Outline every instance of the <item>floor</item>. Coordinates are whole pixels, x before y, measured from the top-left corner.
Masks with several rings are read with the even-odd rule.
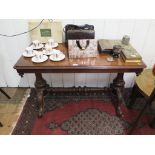
[[[28,96],[29,98],[30,89],[24,88],[1,88],[12,98],[10,99],[9,99],[1,93],[0,94],[0,121],[3,126],[1,127],[0,128],[0,135],[7,135],[12,133],[13,128],[14,128],[19,117],[22,111],[24,105],[27,99]]]
[[[3,90],[12,98],[10,99],[9,99],[0,92],[0,122],[1,122],[3,126],[1,127],[0,125],[0,135],[7,135],[11,134],[18,120],[24,106],[28,97],[30,96],[30,91],[32,90],[25,88],[3,88]],[[153,108],[155,108],[155,103],[154,101]]]

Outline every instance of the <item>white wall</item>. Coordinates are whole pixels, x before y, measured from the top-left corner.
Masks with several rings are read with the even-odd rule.
[[[114,39],[121,39],[124,34],[130,35],[132,45],[134,46],[143,57],[145,63],[150,67],[152,66],[153,62],[155,62],[155,42],[154,44],[155,36],[155,20],[97,20],[93,19],[91,20],[62,20],[64,26],[69,23],[78,24],[92,24],[95,26],[96,36],[97,39],[103,38]],[[30,38],[28,34],[12,38],[6,38],[0,36],[0,87],[6,87],[4,86],[15,87],[33,87],[34,85],[35,76],[32,74],[25,74],[22,80],[17,73],[13,68],[13,66],[21,55],[24,50],[30,43]],[[109,86],[110,82],[112,81],[116,74],[103,73],[95,74],[91,73],[75,74],[65,74],[59,73],[61,74],[43,74],[44,77],[51,86],[58,87],[83,86],[89,86],[96,87]],[[14,20],[12,19],[10,20],[0,20],[0,33],[12,35],[11,34],[19,33],[28,30],[28,20]],[[129,74],[125,74],[126,87],[130,87],[133,85],[134,79],[135,74],[127,73]]]

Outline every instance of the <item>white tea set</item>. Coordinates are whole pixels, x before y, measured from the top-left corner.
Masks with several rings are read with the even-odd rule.
[[[49,59],[53,61],[60,61],[64,59],[65,59],[65,55],[59,50],[53,49],[57,47],[58,47],[58,43],[54,42],[54,40],[49,38],[48,43],[45,44],[45,45],[40,42],[41,41],[35,40],[33,41],[31,46],[27,47],[24,52],[23,55],[25,57],[30,57],[28,58],[32,57],[32,62],[39,63],[46,62],[44,61],[48,60],[48,55],[49,57]]]

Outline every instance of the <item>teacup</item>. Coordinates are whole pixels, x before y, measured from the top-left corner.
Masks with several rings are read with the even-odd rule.
[[[48,40],[48,43],[51,47],[54,43],[54,38],[53,40],[52,38]]]
[[[37,56],[35,56],[38,61],[43,59],[43,53],[41,52],[36,52],[35,55]]]
[[[53,49],[52,48],[50,45],[46,44],[45,48],[46,54],[50,53]]]
[[[52,54],[53,58],[56,59],[61,55],[58,54]]]
[[[39,47],[40,43],[40,41],[36,40],[35,40],[31,43],[33,43],[34,47]]]
[[[25,50],[27,54],[28,55],[34,54],[33,53],[33,48],[31,47],[27,47]]]
[[[56,59],[62,54],[58,51],[56,50],[55,49],[52,53],[53,58]]]

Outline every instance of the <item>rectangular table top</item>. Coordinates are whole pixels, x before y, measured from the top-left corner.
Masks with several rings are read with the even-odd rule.
[[[145,62],[135,63],[126,63],[121,59],[123,58],[119,58],[112,62],[108,62],[106,58],[110,56],[107,54],[100,54],[95,58],[88,58],[70,59],[68,56],[67,48],[66,48],[64,44],[59,44],[59,46],[55,49],[58,49],[64,53],[66,57],[64,60],[58,62],[54,62],[48,59],[47,61],[39,64],[40,63],[35,63],[31,61],[31,58],[26,58],[22,56],[20,58],[17,62],[14,67],[19,73],[38,73],[36,72],[43,73],[100,73],[104,72],[108,73],[129,72],[134,72],[139,73],[147,66],[143,63]]]

